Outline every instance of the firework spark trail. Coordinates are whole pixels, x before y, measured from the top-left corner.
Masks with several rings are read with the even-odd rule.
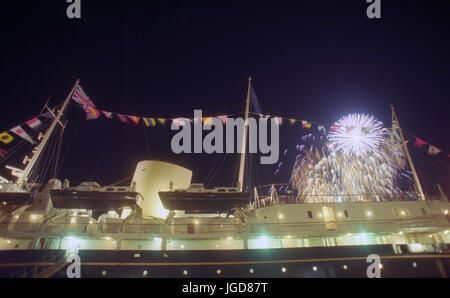
[[[291,182],[293,187],[297,192],[297,201],[308,203],[331,202],[352,202],[366,200],[397,200],[409,198],[407,193],[400,190],[395,183],[397,179],[406,167],[405,157],[401,144],[396,140],[388,129],[382,129],[382,123],[371,117],[363,115],[350,115],[341,119],[338,123],[345,126],[340,127],[338,132],[315,138],[310,135],[302,139],[306,144],[297,147],[300,152],[292,171]],[[356,136],[357,140],[351,140],[350,135]],[[357,133],[350,131],[356,129]]]

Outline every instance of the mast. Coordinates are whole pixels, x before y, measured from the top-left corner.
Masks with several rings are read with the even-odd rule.
[[[73,87],[71,91],[66,98],[61,108],[55,116],[49,128],[46,132],[42,140],[37,147],[33,150],[33,154],[32,158],[27,160],[28,162],[27,166],[24,169],[16,183],[17,184],[27,183],[32,170],[40,155],[43,151],[49,139],[55,128],[58,123],[62,126],[60,120],[65,111],[75,89],[78,85],[80,80],[78,79]]]
[[[425,200],[425,196],[422,189],[418,176],[408,149],[403,135],[402,130],[398,121],[393,105],[391,105],[392,113],[392,121],[397,127],[399,131],[403,146],[414,178],[416,189],[419,194],[421,200]]]
[[[244,123],[244,130],[242,142],[242,147],[240,159],[239,175],[238,182],[238,188],[239,186],[241,193],[244,189],[244,174],[246,158],[247,142],[248,129],[248,125],[247,121],[249,114],[250,103],[251,81],[251,76],[249,76],[248,83],[248,89],[246,101],[246,105]]]

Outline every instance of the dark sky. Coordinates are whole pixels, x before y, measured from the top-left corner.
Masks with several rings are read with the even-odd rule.
[[[217,115],[243,111],[248,76],[252,74],[254,87],[266,113],[328,123],[352,112],[370,113],[390,127],[390,104],[395,105],[402,128],[450,153],[450,140],[448,131],[450,88],[450,19],[442,1],[382,1],[382,18],[374,21],[366,17],[366,0],[267,1],[106,1],[82,0],[82,20],[66,18],[66,0],[36,1],[2,1],[0,12],[1,48],[0,86],[3,109],[0,127],[6,130],[36,115],[49,95],[53,105],[61,103],[77,78],[99,109],[134,115],[175,117],[179,116],[192,117],[194,108]],[[92,178],[103,184],[114,182],[133,173],[137,161],[149,158],[172,161],[193,169],[195,180],[204,180],[214,162],[220,163],[223,156],[186,155],[176,156],[170,152],[170,140],[173,134],[168,127],[149,129],[122,124],[117,120],[86,121],[82,111],[76,107],[71,107],[68,114],[69,123],[64,138],[62,155],[67,154],[58,176],[71,178],[74,183]],[[231,155],[224,162],[218,183],[231,184],[235,158]],[[293,128],[282,135],[281,150],[292,147],[304,132]],[[439,160],[430,162],[420,152],[412,153],[426,165],[443,162]],[[267,182],[275,166],[266,166],[267,177],[261,182]]]

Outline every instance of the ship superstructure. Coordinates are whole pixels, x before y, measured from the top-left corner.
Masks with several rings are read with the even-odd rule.
[[[428,196],[419,189],[419,200],[401,201],[375,200],[369,196],[364,201],[352,202],[336,198],[337,203],[301,203],[285,188],[272,184],[254,188],[251,193],[244,191],[243,172],[246,156],[243,152],[238,186],[206,189],[200,184],[190,184],[191,172],[175,165],[156,161],[139,162],[131,186],[100,186],[90,181],[74,188],[56,179],[50,179],[46,184],[20,191],[6,191],[0,210],[0,275],[4,277],[66,277],[67,255],[78,254],[82,262],[82,277],[341,277],[366,277],[367,255],[378,254],[382,262],[382,276],[447,276],[450,272],[450,219],[449,214],[450,204],[445,196]],[[51,136],[51,131],[58,123],[66,105],[62,106],[45,135]],[[28,170],[23,170],[15,187],[25,184]],[[171,205],[170,198],[175,194],[182,200]],[[246,114],[248,118],[249,99],[247,95]],[[69,101],[75,87],[64,102]],[[37,148],[45,149],[41,142]],[[218,203],[205,204],[205,200]],[[197,204],[190,199],[199,199]]]

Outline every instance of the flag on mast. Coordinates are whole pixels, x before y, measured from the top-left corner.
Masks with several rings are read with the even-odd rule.
[[[4,143],[4,144],[8,144],[12,142],[14,139],[15,138],[6,132],[2,132],[4,133],[0,133],[0,141]]]
[[[111,112],[106,111],[102,111],[102,112],[105,116],[107,119],[112,119],[113,117],[113,113]]]
[[[34,144],[36,143],[27,132],[25,132],[21,126],[17,126],[11,129],[11,131],[15,133],[17,135],[21,137],[26,140],[32,144]]]
[[[431,155],[435,155],[441,152],[441,150],[431,145],[430,145],[428,150],[428,154]]]
[[[251,83],[250,84],[250,92],[249,96],[251,101],[253,105],[254,110],[256,113],[260,113],[262,112],[258,98],[256,95],[255,91]]]
[[[100,113],[96,108],[96,107],[90,98],[89,98],[80,85],[77,85],[73,93],[72,98],[74,101],[80,104],[85,112],[86,112],[87,120],[91,120],[96,119],[100,117]]]
[[[30,128],[35,129],[41,125],[43,123],[36,117],[32,119],[26,122],[26,123]]]
[[[424,141],[419,138],[416,138],[416,139],[413,145],[414,147],[421,148],[423,146],[428,145],[428,143]]]

